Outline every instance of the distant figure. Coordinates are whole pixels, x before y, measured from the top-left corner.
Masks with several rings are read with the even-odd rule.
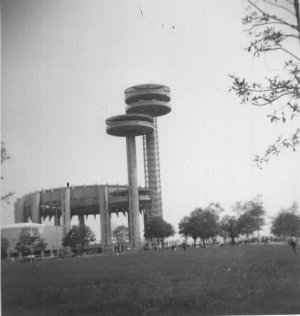
[[[295,236],[293,235],[290,240],[289,244],[291,245],[293,250],[295,254],[297,254],[296,247],[297,241]]]
[[[184,250],[185,251],[187,247],[187,245],[184,241],[182,244],[182,246]]]

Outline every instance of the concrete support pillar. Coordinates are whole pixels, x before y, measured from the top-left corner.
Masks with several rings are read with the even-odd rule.
[[[149,210],[147,209],[146,208],[143,212],[144,226],[144,231],[145,231],[147,223],[148,223],[149,219]]]
[[[85,225],[85,221],[84,214],[80,214],[82,215],[78,215],[79,226],[80,225]]]
[[[24,198],[22,197],[20,198],[18,198],[15,203],[15,212],[14,210],[15,223],[20,223],[25,222],[24,211]]]
[[[100,215],[101,243],[103,251],[104,251],[110,247],[112,243],[111,239],[112,235],[111,228],[111,217],[109,211],[108,190],[108,186],[100,186],[99,189],[99,197]]]
[[[63,236],[66,236],[70,230],[71,228],[71,218],[70,199],[70,189],[68,185],[63,191],[62,189],[62,211],[63,229]]]
[[[57,215],[57,217],[56,215],[54,219],[55,223],[55,226],[60,226],[61,224],[61,220],[59,215]]]
[[[31,195],[32,202],[31,206],[32,222],[35,223],[41,223],[40,205],[40,192],[36,192],[32,194]]]
[[[129,231],[129,236],[130,242],[132,249],[136,249],[136,250],[140,249],[141,244],[140,237],[139,207],[138,189],[137,180],[137,170],[136,149],[135,136],[126,136],[127,154],[128,176],[128,181],[129,189],[128,187],[129,203],[128,221]]]

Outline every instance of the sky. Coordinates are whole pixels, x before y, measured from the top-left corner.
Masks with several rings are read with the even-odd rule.
[[[17,198],[34,191],[65,186],[67,181],[72,185],[109,184],[127,184],[126,139],[107,135],[105,120],[111,116],[125,113],[124,90],[133,85],[148,83],[164,84],[170,87],[172,112],[158,119],[163,209],[163,217],[177,229],[179,220],[198,207],[205,207],[211,202],[218,202],[229,212],[233,203],[262,195],[268,224],[282,207],[289,207],[294,202],[300,203],[300,151],[286,151],[274,158],[260,170],[253,161],[255,154],[263,154],[268,145],[276,140],[279,134],[291,133],[299,124],[299,118],[288,124],[271,124],[267,115],[273,113],[272,108],[241,104],[237,96],[229,92],[231,81],[228,74],[235,74],[253,80],[260,80],[269,75],[276,75],[282,67],[284,56],[267,54],[256,59],[244,50],[251,39],[244,30],[241,21],[247,5],[245,1],[151,0],[100,0],[3,0],[1,11],[1,140],[5,142],[10,158],[2,167],[2,194],[11,191],[16,192],[10,205],[2,202],[1,226],[13,222],[13,202]],[[138,170],[138,184],[144,186],[141,136],[137,140]],[[90,219],[88,223],[97,230],[100,224]]]

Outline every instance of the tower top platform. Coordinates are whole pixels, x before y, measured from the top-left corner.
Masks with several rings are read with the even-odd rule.
[[[149,133],[153,131],[153,119],[151,116],[140,114],[128,114],[126,115],[120,115],[111,117],[106,120],[107,127],[106,128],[106,132],[110,135],[123,137],[126,136],[136,136],[143,135]]]
[[[129,104],[143,100],[154,100],[168,102],[170,101],[170,88],[167,86],[162,85],[158,84],[143,84],[141,85],[137,85],[129,88],[125,90],[125,100],[126,104]]]

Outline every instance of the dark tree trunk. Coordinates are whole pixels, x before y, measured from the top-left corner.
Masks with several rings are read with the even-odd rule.
[[[194,249],[196,246],[197,236],[195,239],[193,236],[194,244]]]
[[[299,4],[299,0],[294,0],[295,13],[296,17],[298,30],[300,36],[300,19]],[[300,41],[300,38],[299,39]]]

